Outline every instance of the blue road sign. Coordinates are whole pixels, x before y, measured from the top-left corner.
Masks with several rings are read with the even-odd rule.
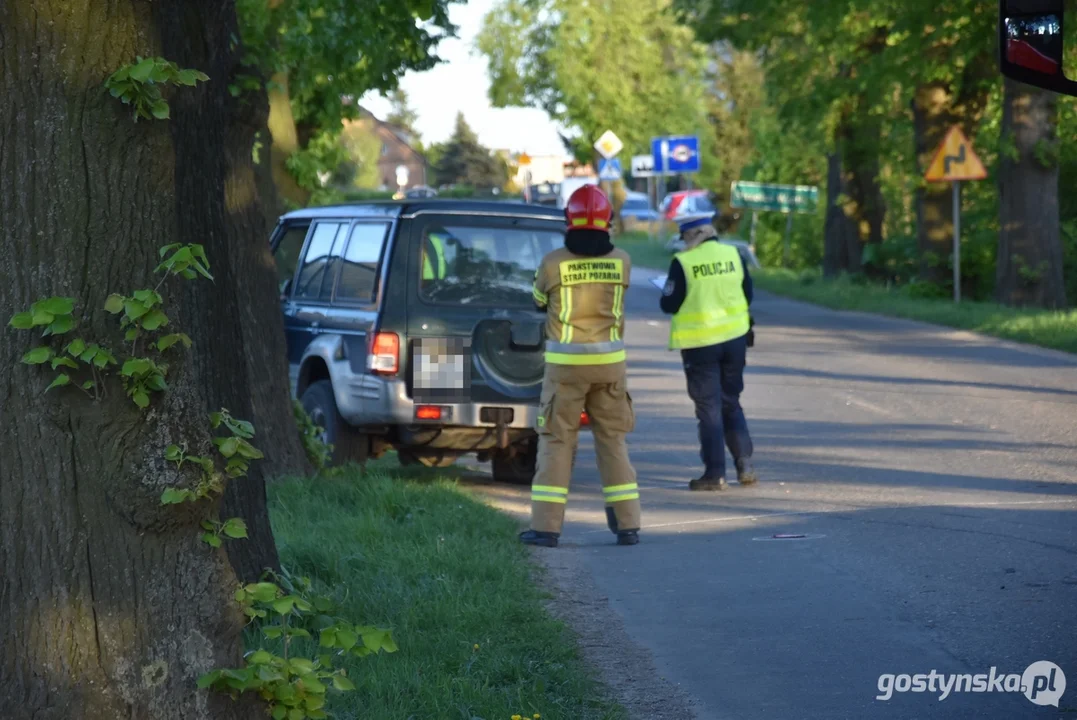
[[[620,160],[616,158],[609,159],[601,158],[599,162],[599,166],[598,175],[601,181],[615,181],[622,178],[623,172]]]
[[[700,171],[701,160],[699,150],[699,136],[673,136],[652,138],[652,154],[654,158],[654,172],[659,174],[675,174],[696,173]]]

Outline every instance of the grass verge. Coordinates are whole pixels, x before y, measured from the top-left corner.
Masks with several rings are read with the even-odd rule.
[[[331,478],[280,481],[269,486],[270,516],[283,563],[293,574],[309,576],[318,591],[340,598],[342,614],[353,622],[391,627],[400,651],[355,660],[346,667],[357,691],[333,697],[331,709],[340,720],[510,720],[514,714],[531,719],[537,712],[545,720],[622,720],[624,709],[601,699],[601,690],[578,654],[575,637],[563,624],[547,615],[527,550],[515,541],[517,522],[474,499],[445,480],[424,481],[395,478],[383,471],[356,472]]]
[[[894,289],[872,284],[859,284],[846,279],[824,280],[818,272],[800,272],[776,269],[756,269],[751,273],[756,287],[781,295],[836,309],[861,311],[922,321],[1043,347],[1077,353],[1077,310],[1053,311],[1014,308],[991,303],[962,301],[959,305],[947,300],[911,297],[906,288]]]
[[[614,245],[625,250],[631,256],[633,265],[664,271],[668,271],[673,255],[665,247],[665,240],[657,237],[653,241],[646,232],[624,232],[613,238]]]

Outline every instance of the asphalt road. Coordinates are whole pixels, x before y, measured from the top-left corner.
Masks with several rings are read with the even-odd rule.
[[[1077,359],[899,320],[826,310],[761,294],[754,308],[758,341],[750,353],[743,403],[748,414],[761,484],[719,493],[690,493],[686,483],[700,472],[696,425],[678,354],[666,350],[668,323],[657,307],[659,294],[641,269],[627,298],[630,386],[639,418],[628,443],[642,488],[644,527],[639,547],[616,548],[606,527],[589,435],[582,441],[560,551],[578,553],[634,640],[650,651],[660,672],[698,701],[704,718],[1077,718]],[[880,674],[1018,674],[1041,659],[1057,663],[1070,681],[1058,708],[1035,705],[1019,692],[898,693],[878,701]],[[804,534],[804,539],[773,539],[774,534]]]

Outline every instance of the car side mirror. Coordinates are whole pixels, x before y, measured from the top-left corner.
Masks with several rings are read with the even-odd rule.
[[[1063,62],[1064,52],[1063,32],[1066,0],[999,0],[999,21],[998,26],[1000,70],[1003,76],[1036,87],[1071,96],[1077,96],[1077,82],[1066,78]]]

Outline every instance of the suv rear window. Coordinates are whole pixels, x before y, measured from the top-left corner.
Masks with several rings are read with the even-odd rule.
[[[532,288],[536,271],[543,257],[563,245],[564,235],[561,230],[473,224],[428,224],[423,231],[423,263],[428,271],[421,276],[420,295],[424,301],[443,304],[533,307]],[[441,248],[443,264],[437,262],[437,247]]]

